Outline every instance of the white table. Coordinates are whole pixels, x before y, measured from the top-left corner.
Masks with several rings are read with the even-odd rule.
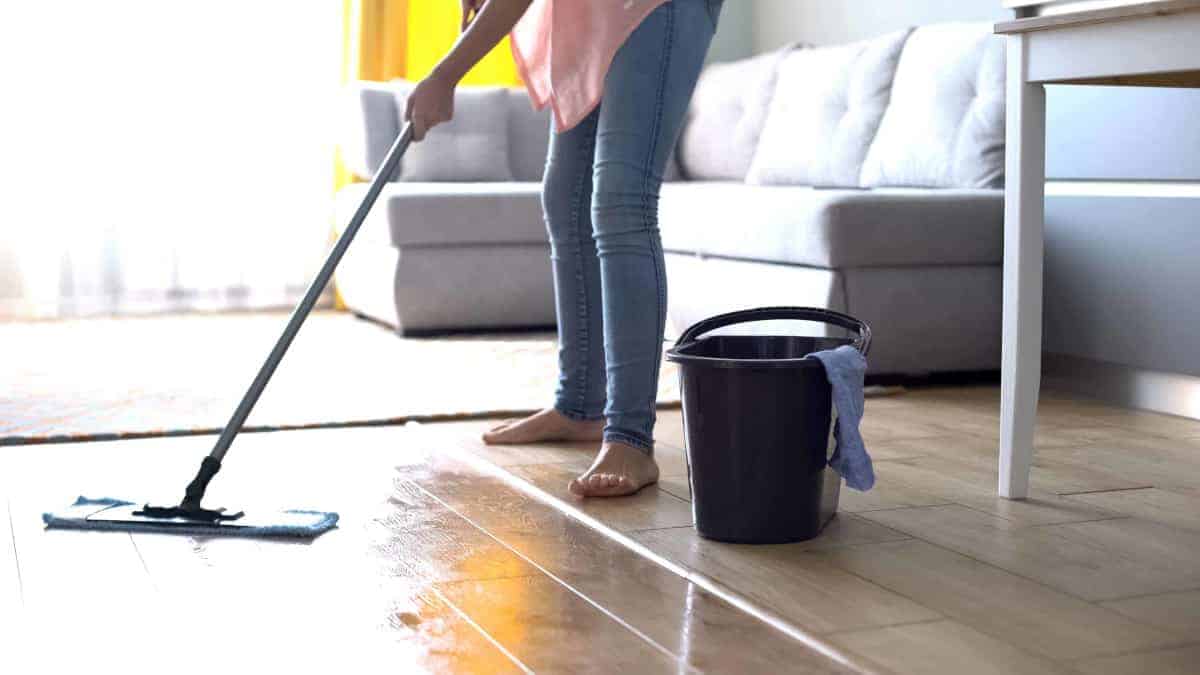
[[[1007,37],[1007,130],[1002,371],[999,464],[999,495],[1016,500],[1027,497],[1041,374],[1042,296],[1045,160],[1045,84],[1093,84],[1139,86],[1200,87],[1200,0],[1172,0],[1128,4],[1124,6],[1019,19],[997,24],[996,32]]]

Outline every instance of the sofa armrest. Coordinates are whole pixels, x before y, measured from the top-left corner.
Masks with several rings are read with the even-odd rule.
[[[370,179],[381,164],[392,143],[399,132],[399,113],[396,95],[405,93],[410,85],[402,81],[385,82],[355,81],[347,85],[343,94],[343,105],[339,143],[345,165],[353,174],[363,179]]]

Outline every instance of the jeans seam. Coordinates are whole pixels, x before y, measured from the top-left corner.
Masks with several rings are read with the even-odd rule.
[[[649,160],[644,164],[643,189],[643,207],[648,213],[649,207],[649,187],[651,175],[651,169],[659,143],[659,137],[661,132],[666,82],[668,75],[674,39],[674,30],[675,8],[674,3],[667,3],[667,10],[666,43],[664,47],[664,56],[660,69],[656,94],[655,115],[652,128]]]
[[[651,171],[658,148],[661,134],[667,80],[673,51],[675,20],[675,7],[671,2],[667,18],[666,41],[656,96],[656,108],[649,160],[644,176],[643,193],[643,201],[644,217],[649,221],[651,217],[650,191]],[[651,246],[653,264],[656,281],[656,331],[657,343],[651,371],[649,402],[651,419],[655,418],[655,410],[660,374],[662,333],[665,321],[665,270],[660,269],[662,257],[661,245],[655,245],[654,234],[648,230],[646,235]]]
[[[587,290],[585,280],[585,263],[583,251],[584,240],[580,233],[582,194],[586,186],[588,171],[580,171],[572,197],[572,219],[570,232],[574,243],[575,268],[577,292],[575,297],[577,316],[582,329],[577,332],[577,363],[582,365],[577,374],[577,384],[575,394],[574,409],[580,411],[582,415],[586,415],[588,372],[588,360],[590,349],[590,341],[587,328],[588,324]],[[587,146],[594,143],[594,135],[584,133],[585,147],[582,154],[588,156]]]

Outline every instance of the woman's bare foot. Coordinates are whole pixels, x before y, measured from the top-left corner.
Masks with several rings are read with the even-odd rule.
[[[568,488],[572,493],[582,497],[613,497],[630,495],[658,481],[659,469],[653,457],[638,449],[625,444],[613,442],[605,442],[590,468],[580,476],[569,483]]]
[[[548,408],[521,420],[511,420],[489,430],[482,435],[482,440],[488,444],[519,444],[539,442],[568,441],[601,441],[605,421],[601,419],[597,420],[571,420],[553,408]]]

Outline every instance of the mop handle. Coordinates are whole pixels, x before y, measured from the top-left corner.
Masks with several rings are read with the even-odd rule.
[[[188,489],[188,497],[197,500],[203,495],[208,482],[217,471],[232,442],[241,429],[299,330],[315,305],[385,185],[394,174],[412,139],[412,126],[408,122],[399,134],[374,177],[364,198],[301,301],[293,312],[282,334],[220,435],[213,449],[205,459],[200,471]]]

